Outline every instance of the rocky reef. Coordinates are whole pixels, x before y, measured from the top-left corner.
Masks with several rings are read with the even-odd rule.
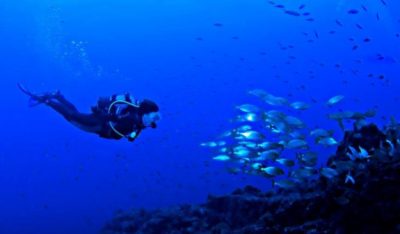
[[[213,233],[217,234],[230,233],[263,233],[333,233],[337,234],[346,233],[400,233],[400,160],[399,147],[400,128],[396,123],[381,130],[375,125],[372,124],[346,132],[344,138],[338,147],[335,155],[329,158],[327,165],[338,170],[338,175],[329,179],[320,175],[289,189],[276,189],[266,192],[250,186],[236,190],[232,194],[223,196],[209,196],[205,204],[197,205],[183,205],[167,209],[151,210],[136,210],[124,212],[119,214],[102,229],[101,234],[162,233]],[[368,151],[369,157],[352,159],[348,155],[348,146],[356,149],[360,147]],[[347,179],[351,174],[351,180]]]

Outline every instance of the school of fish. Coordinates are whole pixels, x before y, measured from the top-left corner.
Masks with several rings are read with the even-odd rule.
[[[315,176],[323,176],[330,179],[338,175],[337,169],[322,166],[318,165],[318,153],[314,148],[318,145],[325,147],[336,147],[339,143],[334,136],[334,131],[321,128],[310,129],[299,117],[287,114],[290,110],[305,111],[310,108],[310,104],[299,101],[291,102],[285,98],[274,95],[260,89],[255,89],[247,92],[261,100],[262,105],[248,104],[236,105],[238,114],[233,120],[234,128],[222,133],[218,140],[203,142],[200,146],[212,148],[216,151],[213,160],[227,163],[228,171],[232,173],[243,173],[262,176],[271,179],[272,185],[283,189],[290,188]],[[353,121],[355,127],[361,127],[367,124],[366,118],[374,117],[375,111],[371,110],[364,113],[345,111],[331,113],[327,117],[333,121],[337,121],[340,127],[344,129],[343,121]],[[347,155],[351,161],[358,159],[368,159],[368,152],[361,147],[357,149],[349,146]],[[336,95],[325,102],[327,108],[337,104],[345,99],[343,95]],[[349,172],[345,182],[356,183]]]

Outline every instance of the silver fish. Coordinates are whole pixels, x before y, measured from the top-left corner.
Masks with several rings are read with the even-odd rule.
[[[312,167],[302,167],[297,169],[296,169],[291,172],[290,176],[294,178],[301,179],[305,178],[310,177],[316,174],[316,169]]]
[[[287,105],[288,103],[288,102],[285,98],[276,96],[269,94],[264,97],[263,98],[264,101],[268,104],[274,106],[278,106]]]
[[[270,160],[272,161],[278,158],[279,157],[281,152],[279,150],[271,149],[273,150],[269,150],[263,151],[259,153],[258,154],[257,160],[261,161]]]
[[[248,141],[239,141],[238,144],[241,145],[242,145],[248,148],[252,149],[256,149],[258,148],[258,144],[254,142]]]
[[[217,147],[218,146],[217,142],[211,141],[209,142],[204,142],[200,144],[201,146],[206,147],[212,147],[210,148]]]
[[[316,128],[318,129],[315,129],[310,132],[310,136],[317,138],[329,137],[333,135],[333,131],[329,131],[321,128]]]
[[[219,155],[212,158],[215,160],[220,161],[228,161],[232,159],[227,155]]]
[[[297,159],[298,159],[300,163],[306,166],[315,166],[318,160],[317,153],[313,152],[307,152],[303,153],[297,153]]]
[[[273,183],[274,186],[285,189],[291,188],[295,186],[296,184],[293,180],[287,179],[283,179],[275,181]]]
[[[333,146],[338,144],[338,142],[332,137],[324,137],[326,138],[322,138],[318,140],[318,144],[320,144],[326,146]]]
[[[291,167],[295,165],[295,162],[292,160],[290,159],[281,158],[274,160],[282,165],[289,167]]]
[[[336,104],[345,98],[344,97],[343,95],[338,95],[333,97],[332,97],[327,101],[327,105],[330,106],[332,106]]]
[[[360,146],[359,147],[360,152],[359,155],[360,159],[362,159],[369,158],[370,156],[367,150]]]
[[[277,176],[285,174],[283,173],[285,172],[281,169],[277,167],[270,166],[270,167],[261,168],[261,171],[265,172],[267,174],[273,176]]]
[[[236,108],[243,112],[250,113],[255,113],[260,111],[260,108],[254,105],[250,104],[245,104],[237,106],[236,107]]]
[[[263,165],[260,163],[253,163],[251,166],[252,169],[256,170],[260,170],[261,169]]]
[[[366,159],[370,157],[372,156],[370,155],[369,155],[368,151],[363,148],[360,145],[359,148],[360,152],[357,151],[354,147],[350,146],[348,146],[348,147],[350,151],[346,155],[353,161],[357,159]]]
[[[265,136],[261,133],[253,130],[249,130],[249,131],[238,133],[246,139],[249,140],[261,140],[265,138]]]
[[[249,149],[246,147],[242,146],[238,146],[233,149],[233,154],[238,157],[242,158],[243,157],[247,157],[253,154],[253,152]]]
[[[342,111],[344,112],[339,112],[328,114],[328,118],[330,119],[337,120],[352,119],[355,115],[355,112],[349,111]]]
[[[289,130],[289,129],[285,122],[276,122],[274,123],[269,123],[266,125],[266,129],[270,130],[273,133],[277,134],[281,134],[285,132],[288,132]]]
[[[220,148],[218,151],[221,153],[225,153],[229,152],[229,149],[226,147],[222,147],[224,148]]]
[[[226,145],[226,141],[218,141],[216,142],[218,146],[225,146]]]
[[[221,134],[220,137],[221,138],[231,137],[235,131],[236,130],[232,131],[226,131]]]
[[[287,148],[292,149],[307,149],[309,147],[307,142],[305,140],[299,139],[292,139],[294,140],[290,140],[287,144]]]
[[[353,184],[355,184],[355,180],[351,174],[350,172],[350,170],[346,176],[345,180],[345,184],[347,184],[349,182]]]
[[[291,127],[298,128],[304,128],[305,126],[305,125],[301,120],[296,117],[292,116],[288,116],[285,118],[285,122]]]
[[[310,105],[304,102],[296,101],[298,102],[294,102],[290,104],[291,107],[297,110],[305,110],[310,108]]]
[[[282,121],[286,116],[286,114],[280,111],[275,110],[271,110],[263,113],[263,118],[265,121],[273,123],[277,121]]]
[[[239,115],[235,118],[236,123],[237,122],[256,122],[261,120],[260,116],[256,115],[258,114],[252,113],[245,113],[247,114]]]
[[[338,173],[335,169],[327,167],[325,167],[320,170],[321,175],[329,179],[331,179],[336,176],[338,175]]]
[[[388,152],[389,156],[394,156],[394,155],[396,151],[396,149],[394,145],[390,140],[386,139],[385,142],[389,145],[389,149]],[[381,147],[379,148],[384,148],[382,145],[382,141],[381,143]],[[397,141],[400,141],[398,139],[397,139]],[[400,142],[398,142],[396,142],[398,143]]]
[[[304,139],[307,137],[298,131],[293,131],[289,133],[289,135],[291,138],[300,139]]]
[[[268,95],[269,94],[265,91],[260,89],[255,89],[248,91],[249,94],[262,98]]]
[[[239,132],[242,132],[247,131],[252,129],[253,128],[249,125],[243,125],[235,129]]]
[[[282,150],[284,149],[284,145],[283,145],[279,143],[270,142],[266,141],[267,142],[263,142],[259,144],[258,143],[258,147],[265,150],[274,149],[278,149]]]

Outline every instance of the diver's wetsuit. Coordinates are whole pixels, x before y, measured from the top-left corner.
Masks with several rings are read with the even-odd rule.
[[[92,107],[92,113],[86,114],[79,112],[75,106],[67,100],[66,100],[64,96],[60,94],[56,94],[47,98],[42,102],[49,106],[62,115],[65,119],[83,130],[97,134],[101,137],[111,139],[120,139],[126,136],[129,141],[135,140],[136,138],[144,128],[142,121],[142,116],[139,111],[138,107],[127,105],[123,109],[116,106],[112,106],[109,112],[109,107],[116,99],[116,95],[114,95],[110,98],[100,98],[96,106]],[[129,94],[125,95],[126,101],[131,102]],[[115,130],[116,128],[120,135]],[[111,123],[114,128],[111,127]]]

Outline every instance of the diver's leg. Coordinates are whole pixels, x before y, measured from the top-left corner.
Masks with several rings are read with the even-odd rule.
[[[50,99],[44,103],[59,113],[69,122],[81,129],[85,131],[95,133],[99,133],[101,130],[103,126],[106,119],[100,116],[92,114],[85,114],[81,113],[71,104],[74,108],[70,108],[70,105]]]
[[[58,92],[52,97],[54,98],[59,102],[64,105],[71,110],[73,110],[78,111],[76,107],[70,102],[59,92]]]
[[[52,99],[48,99],[44,101],[45,104],[49,106],[56,111],[62,115],[66,120],[71,121],[74,115],[80,114],[79,113],[75,107],[71,108],[69,105],[65,105],[65,104],[58,101],[56,101]]]

